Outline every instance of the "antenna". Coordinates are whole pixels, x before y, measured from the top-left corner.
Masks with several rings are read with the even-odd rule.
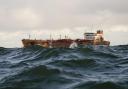
[[[65,35],[65,38],[68,39],[68,35]]]
[[[65,38],[66,40],[66,36],[65,34]]]
[[[59,35],[60,37],[61,40],[61,34]]]
[[[52,39],[52,35],[50,33],[50,42]]]
[[[67,39],[69,39],[68,34],[67,35]]]
[[[29,33],[29,38],[30,40],[31,36]]]
[[[101,24],[101,28],[103,32],[104,31],[103,26],[103,24]]]

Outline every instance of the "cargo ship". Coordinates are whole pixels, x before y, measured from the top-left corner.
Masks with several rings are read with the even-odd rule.
[[[110,45],[110,41],[108,41],[104,40],[103,34],[103,30],[97,30],[97,31],[96,33],[88,32],[84,33],[84,35],[83,39],[71,39],[66,37],[63,39],[60,38],[56,40],[54,40],[51,38],[47,40],[43,40],[31,39],[23,39],[22,42],[24,47],[30,47],[28,46],[38,45],[45,48],[73,48],[80,47],[95,46],[103,46],[108,47]]]

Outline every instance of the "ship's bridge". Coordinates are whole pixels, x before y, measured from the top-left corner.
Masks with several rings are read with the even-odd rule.
[[[84,33],[84,39],[87,40],[94,40],[96,35],[96,33]]]

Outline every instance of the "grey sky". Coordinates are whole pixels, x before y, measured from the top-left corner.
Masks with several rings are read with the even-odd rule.
[[[93,31],[90,29],[94,29],[94,31],[95,31],[100,28],[104,30],[105,36],[106,39],[111,41],[112,45],[124,44],[128,43],[128,37],[127,39],[128,31],[128,0],[0,0],[0,36],[1,44],[0,46],[11,47],[18,47],[22,46],[20,41],[22,38],[26,38],[28,34],[32,34],[34,39],[36,36],[36,38],[43,39],[48,38],[49,34],[53,34],[56,39],[59,34],[67,34],[71,36],[71,38],[75,38],[82,37],[84,32],[89,31]]]

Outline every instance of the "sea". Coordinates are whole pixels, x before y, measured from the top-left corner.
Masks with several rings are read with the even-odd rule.
[[[33,46],[25,48],[6,48],[0,47],[0,89],[128,89],[128,45],[119,45],[117,46],[103,47],[95,49],[96,48],[76,48],[72,49],[66,48],[43,48],[39,46]]]

